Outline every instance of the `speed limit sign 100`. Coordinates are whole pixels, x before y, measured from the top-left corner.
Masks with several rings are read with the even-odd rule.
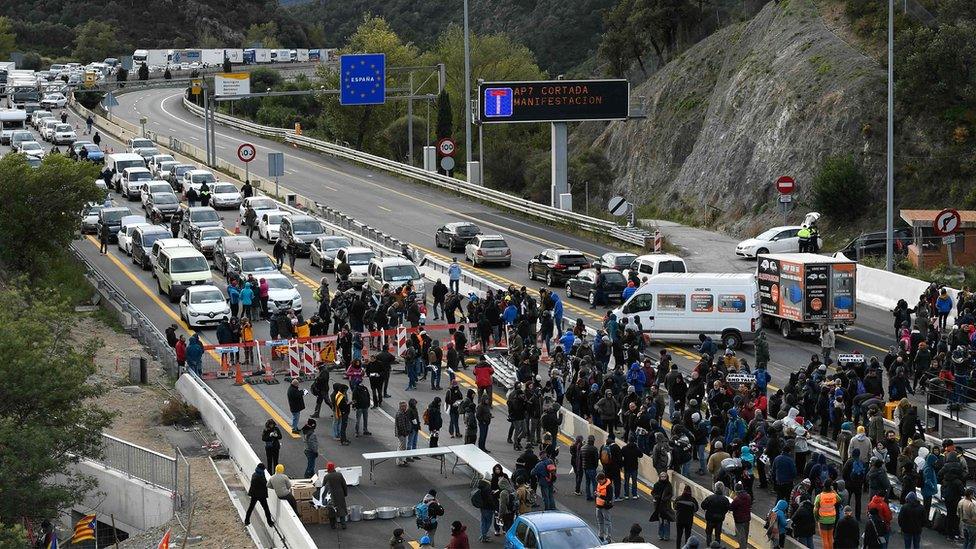
[[[240,145],[237,151],[237,155],[241,161],[246,163],[251,161],[255,158],[256,154],[256,149],[254,145],[247,143],[245,143]]]
[[[443,138],[437,142],[437,149],[441,156],[453,156],[456,151],[456,144],[453,139],[447,138]]]

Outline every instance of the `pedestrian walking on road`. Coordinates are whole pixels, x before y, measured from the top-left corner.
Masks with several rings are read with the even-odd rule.
[[[612,523],[611,510],[613,506],[613,495],[612,482],[602,472],[597,475],[597,481],[595,503],[600,542],[611,543],[611,535]]]
[[[310,418],[302,429],[301,433],[304,438],[305,444],[304,452],[307,459],[307,463],[304,478],[310,478],[315,472],[315,461],[319,453],[319,448],[317,436],[314,431],[317,425],[315,420]]]
[[[203,346],[199,338],[199,334],[194,333],[190,338],[186,351],[186,360],[189,370],[195,373],[198,377],[202,375],[202,359],[204,352]]]
[[[454,521],[452,524],[451,537],[450,541],[446,549],[470,549],[469,539],[466,533],[466,527],[459,521]]]
[[[98,232],[100,246],[99,250],[101,255],[107,255],[109,242],[111,233],[110,229],[107,223],[101,225]]]
[[[101,141],[101,137],[98,131],[96,131],[92,139],[93,143],[97,146],[100,146]]]
[[[478,447],[483,451],[488,452],[486,444],[489,426],[493,416],[491,409],[490,400],[489,396],[486,395],[481,398],[481,401],[476,410],[476,416],[478,427]]]
[[[837,522],[838,495],[833,491],[833,482],[829,480],[824,484],[824,489],[821,493],[817,495],[814,501],[814,510],[820,530],[821,537],[824,549],[832,549],[834,544],[834,528]]]
[[[336,470],[336,466],[333,462],[329,461],[326,466],[327,473],[323,479],[323,487],[326,487],[331,497],[331,502],[335,509],[335,517],[330,517],[330,525],[332,529],[336,528],[336,516],[338,519],[339,525],[344,531],[346,528],[346,519],[348,512],[346,501],[348,494],[348,486],[342,474]]]
[[[682,547],[682,539],[691,540],[693,522],[695,515],[699,508],[699,502],[692,496],[691,487],[686,485],[683,489],[682,494],[674,500],[676,532],[676,547],[679,549]]]
[[[276,268],[280,271],[283,267],[285,252],[286,254],[285,246],[281,239],[278,239],[275,243],[273,247],[272,254],[276,262]]]
[[[93,117],[89,114],[86,120],[86,135],[91,134],[93,125],[94,123]]]
[[[739,549],[748,549],[748,537],[750,528],[751,518],[752,499],[741,482],[735,485],[736,494],[730,505],[735,526],[735,537],[739,544]]]
[[[372,435],[368,429],[368,413],[370,406],[370,390],[366,388],[365,384],[357,383],[352,392],[352,406],[355,411],[355,435],[358,439],[361,431],[364,436]],[[362,423],[362,429],[359,428]]]
[[[299,434],[299,418],[301,411],[305,409],[304,395],[305,391],[300,388],[299,380],[297,378],[292,380],[287,392],[287,397],[289,405],[289,409],[292,415],[292,420],[291,425],[293,434]]]
[[[268,495],[268,487],[265,466],[263,463],[259,463],[252,475],[248,495],[251,499],[245,515],[244,526],[250,526],[250,518],[256,504],[260,503],[265,513],[266,519],[269,527],[274,527],[274,521],[271,516],[267,501]]]
[[[249,238],[252,238],[254,233],[257,228],[258,218],[257,214],[253,206],[249,204],[244,215],[244,224],[246,228],[246,233]]]
[[[469,388],[465,400],[460,404],[459,411],[464,419],[465,430],[464,435],[464,444],[476,444],[478,429],[477,414],[477,406],[474,401],[475,397],[475,391]]]
[[[451,292],[460,293],[459,285],[462,272],[461,266],[458,262],[456,257],[454,257],[448,270],[449,280],[449,288]]]
[[[714,486],[714,493],[703,500],[701,504],[705,519],[706,545],[710,545],[713,539],[721,541],[722,525],[730,508],[730,502],[728,498],[725,494],[725,485],[721,482],[716,482]]]
[[[430,544],[434,544],[433,543],[438,525],[438,517],[443,516],[445,511],[443,507],[436,498],[437,493],[435,489],[430,489],[423,497],[421,502],[415,505],[415,519],[417,527],[425,532]]]
[[[395,426],[395,435],[398,440],[398,450],[402,451],[407,449],[408,440],[412,429],[407,403],[406,401],[399,401],[399,409],[394,420]],[[404,467],[408,466],[409,460],[405,458],[396,458],[397,466]]]
[[[648,522],[659,522],[658,533],[658,539],[662,541],[666,541],[670,540],[670,527],[671,523],[674,519],[674,514],[672,506],[673,494],[673,486],[669,479],[667,471],[661,473],[657,481],[652,487],[652,495],[654,503],[654,510]],[[611,493],[609,497],[613,497]]]
[[[282,433],[278,426],[275,424],[274,420],[269,419],[266,422],[264,430],[262,434],[262,440],[265,444],[266,458],[266,465],[269,470],[274,470],[279,463],[279,454],[281,445]]]
[[[280,500],[287,501],[291,506],[293,510],[297,513],[297,502],[291,492],[292,484],[288,476],[284,473],[285,467],[281,464],[277,464],[274,469],[275,473],[268,482],[268,487],[274,490],[276,497]]]
[[[490,533],[496,509],[491,491],[491,485],[488,479],[482,477],[478,482],[476,489],[472,492],[471,502],[480,512],[480,543],[491,543]]]

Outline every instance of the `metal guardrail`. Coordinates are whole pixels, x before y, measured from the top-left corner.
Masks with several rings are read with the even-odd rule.
[[[172,458],[107,434],[102,433],[102,457],[94,461],[152,485],[175,493],[178,489],[178,462],[176,458]]]
[[[637,227],[615,227],[610,230],[609,235],[614,238],[644,248],[648,248],[653,246],[653,235],[647,231]]]
[[[586,231],[611,236],[630,243],[644,246],[647,237],[637,238],[635,230],[621,227],[614,222],[559,209],[486,187],[473,184],[463,180],[445,176],[419,168],[329,142],[295,134],[294,130],[261,125],[217,112],[214,119],[220,123],[253,134],[281,139],[289,143],[349,160],[429,184],[479,200],[487,200],[499,206],[553,222],[573,226]],[[184,107],[196,116],[203,116],[203,109],[184,98]]]

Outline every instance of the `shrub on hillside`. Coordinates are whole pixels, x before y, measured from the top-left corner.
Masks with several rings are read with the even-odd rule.
[[[813,196],[814,204],[820,211],[829,216],[837,218],[852,219],[860,216],[864,211],[863,205],[870,199],[870,194],[867,181],[856,164],[852,156],[838,156],[827,158],[813,182]]]

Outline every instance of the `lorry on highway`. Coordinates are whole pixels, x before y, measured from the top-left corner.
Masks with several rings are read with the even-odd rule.
[[[224,52],[226,56],[230,61],[232,63],[239,64],[244,63],[244,49],[225,49]]]
[[[270,54],[272,62],[277,63],[285,63],[293,61],[290,55],[291,51],[287,49],[272,49]]]
[[[225,49],[216,49],[210,48],[201,50],[201,61],[204,66],[218,66],[223,63],[225,55]]]
[[[271,63],[271,50],[264,48],[249,48],[244,50],[244,64],[256,64]]]
[[[133,67],[137,68],[144,63],[148,66],[164,66],[169,63],[173,54],[173,50],[161,49],[141,49],[133,51]]]
[[[785,339],[795,335],[818,335],[822,326],[829,325],[836,333],[844,333],[856,320],[856,283],[857,263],[845,258],[836,258],[809,253],[789,253],[785,254],[760,254],[757,259],[757,276],[760,298],[760,308],[764,324],[778,330]]]

